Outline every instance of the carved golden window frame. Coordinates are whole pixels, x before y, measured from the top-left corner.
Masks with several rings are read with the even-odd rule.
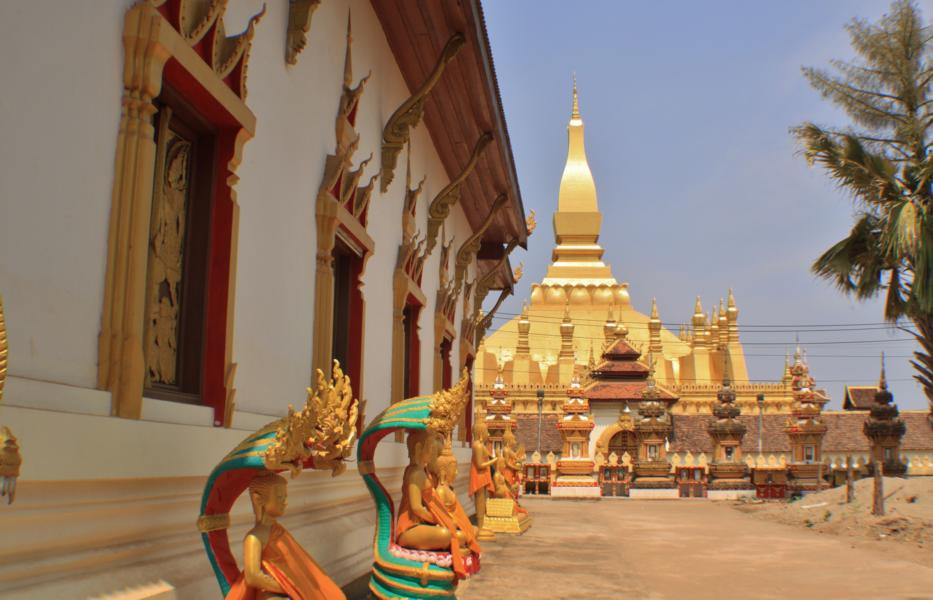
[[[112,414],[126,418],[140,419],[145,375],[145,362],[143,349],[150,214],[152,202],[156,147],[153,117],[157,111],[154,101],[161,93],[166,66],[171,64],[227,118],[227,126],[217,134],[232,141],[232,153],[226,165],[226,183],[232,208],[223,381],[226,396],[222,407],[215,407],[214,425],[230,426],[233,408],[235,365],[232,361],[232,347],[238,220],[238,206],[235,187],[244,144],[255,134],[256,119],[245,103],[245,72],[253,26],[258,18],[252,19],[244,39],[220,38],[218,44],[238,42],[235,68],[240,68],[240,94],[236,93],[223,79],[231,74],[227,64],[217,65],[226,75],[222,76],[206,62],[186,38],[159,11],[165,2],[138,2],[125,14],[123,34],[124,60],[122,106],[115,156],[115,170],[109,226],[104,300],[98,351],[98,388],[112,392]],[[188,37],[223,36],[222,18],[223,4],[215,1]],[[180,0],[168,0],[170,8],[177,9]]]
[[[433,367],[434,385],[434,392],[443,389],[443,382],[444,362],[441,350],[441,346],[445,341],[449,343],[451,347],[450,352],[452,354],[456,337],[456,330],[454,324],[440,311],[435,311],[434,334],[434,363]],[[451,371],[455,373],[453,364],[451,364]]]
[[[425,294],[414,280],[401,268],[396,268],[393,279],[393,312],[392,345],[393,352],[392,363],[392,380],[391,385],[392,395],[390,403],[395,403],[405,399],[406,393],[404,389],[405,368],[403,357],[405,350],[404,327],[404,311],[409,304],[418,304],[423,308],[427,304]],[[420,356],[411,358],[420,361]],[[423,309],[419,314],[423,314]],[[420,382],[418,386],[420,391]]]

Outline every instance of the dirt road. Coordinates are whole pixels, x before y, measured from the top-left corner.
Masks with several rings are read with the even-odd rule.
[[[874,548],[854,547],[847,539],[757,519],[739,512],[727,504],[701,500],[643,501],[620,500],[566,501],[524,499],[524,503],[535,518],[534,526],[521,537],[501,535],[493,542],[485,542],[481,574],[461,585],[458,596],[461,600],[622,599],[678,600],[683,599],[707,599],[855,600],[860,599],[933,600],[933,565],[899,559],[885,553],[883,543]]]

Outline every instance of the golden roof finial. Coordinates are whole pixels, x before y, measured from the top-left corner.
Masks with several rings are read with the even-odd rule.
[[[567,126],[568,141],[566,162],[562,173],[558,196],[558,208],[553,218],[555,246],[552,253],[552,260],[543,283],[549,285],[562,285],[578,283],[616,285],[611,269],[603,260],[603,250],[599,243],[602,216],[599,210],[595,182],[587,160],[584,137],[584,124],[579,111],[579,98],[574,77],[572,96],[572,115]]]
[[[729,287],[727,300],[729,309],[730,308],[735,308],[736,304],[733,289]]]
[[[650,318],[653,320],[659,320],[659,314],[656,299],[657,298],[653,297],[651,307]]]
[[[352,57],[351,46],[352,42],[351,21],[351,13],[349,8],[348,11],[348,15],[346,37],[346,45],[345,62],[343,80],[344,86],[349,89],[352,85],[353,76],[352,75]]]
[[[881,364],[879,382],[877,387],[881,390],[887,390],[887,386],[885,366],[885,358],[883,350],[881,353]]]
[[[577,89],[576,77],[574,72],[573,76],[572,109],[572,113],[571,118],[577,120],[581,119],[579,108],[578,94]]]

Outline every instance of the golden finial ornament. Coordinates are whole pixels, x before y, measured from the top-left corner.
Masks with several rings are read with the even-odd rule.
[[[518,283],[521,279],[523,275],[524,267],[524,263],[520,262],[518,266],[513,270],[513,279],[515,283]]]
[[[446,437],[450,435],[457,423],[469,399],[470,376],[468,371],[465,367],[461,373],[461,379],[456,385],[449,389],[436,392],[431,403],[431,415],[427,423],[429,430]]]
[[[526,227],[527,235],[531,236],[536,228],[537,225],[536,220],[536,215],[535,210],[531,210],[526,219]]]
[[[572,113],[571,118],[577,120],[581,119],[581,115],[579,109],[579,105],[577,87],[576,77],[574,72],[573,76],[572,101]]]

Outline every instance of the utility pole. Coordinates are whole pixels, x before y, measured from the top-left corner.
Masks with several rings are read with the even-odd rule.
[[[877,516],[884,516],[885,512],[884,507],[883,476],[883,462],[876,459],[873,461],[874,465],[874,482],[872,515]]]
[[[540,457],[541,445],[542,421],[543,408],[543,404],[545,392],[543,388],[539,388],[536,393],[537,397],[538,419],[537,444],[537,451]]]
[[[757,395],[757,401],[759,410],[758,417],[758,453],[760,456],[763,452],[763,440],[762,436],[763,422],[763,413],[765,396],[762,392]]]
[[[847,455],[846,460],[846,504],[852,503],[855,498],[854,481],[853,464],[851,455]]]

